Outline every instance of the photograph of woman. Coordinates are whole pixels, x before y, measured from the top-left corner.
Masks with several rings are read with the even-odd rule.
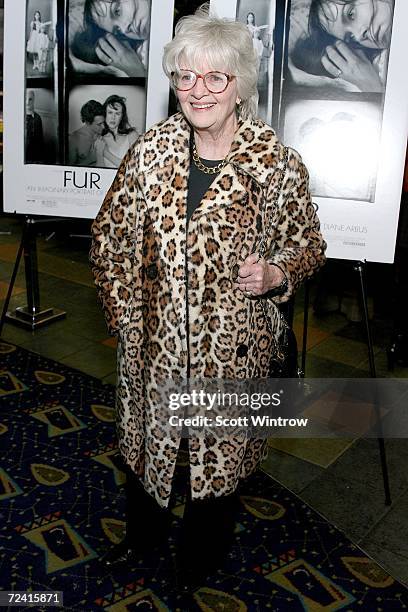
[[[81,85],[74,86],[68,93],[68,139],[66,145],[66,152],[70,164],[76,165],[105,168],[118,168],[121,160],[138,136],[145,128],[146,104],[146,95],[144,86],[128,85]]]
[[[75,73],[84,74],[106,74],[119,77],[146,77],[150,28],[150,20],[151,0],[68,0],[68,39],[69,55],[72,69]]]
[[[27,53],[32,56],[33,70],[39,70],[40,39],[40,32],[42,24],[41,19],[41,15],[40,11],[35,11],[33,19],[30,24],[30,31],[29,38],[27,42]]]
[[[266,121],[270,121],[272,109],[274,67],[274,35],[276,10],[275,1],[265,0],[259,0],[255,3],[251,0],[238,0],[237,5],[236,16],[237,20],[245,24],[252,38],[253,46],[258,59],[258,78],[257,87],[259,96],[258,107],[258,113],[259,117]],[[252,9],[256,5],[256,12]]]
[[[191,593],[224,563],[233,540],[241,483],[253,474],[267,452],[267,440],[225,434],[217,439],[206,432],[180,441],[181,431],[168,431],[157,418],[157,394],[169,380],[176,385],[187,379],[213,380],[218,379],[243,380],[270,376],[270,360],[277,352],[285,326],[278,305],[291,297],[304,279],[312,274],[325,262],[325,245],[308,187],[308,173],[298,153],[282,145],[272,128],[257,117],[258,58],[246,23],[209,16],[205,6],[177,23],[174,39],[164,48],[163,67],[178,100],[180,111],[157,124],[140,137],[125,156],[92,227],[91,261],[94,277],[110,333],[118,335],[118,376],[116,402],[118,447],[126,466],[126,535],[123,541],[105,553],[102,562],[110,572],[122,564],[129,565],[169,539],[178,451],[184,448],[189,471],[182,472],[187,493],[181,533],[176,548],[178,588]]]
[[[267,24],[259,26],[256,25],[255,20],[255,15],[252,11],[247,14],[247,27],[253,39],[254,48],[257,54],[259,63],[261,62],[262,54],[263,56],[264,46],[262,38],[262,30],[267,30],[269,26]]]
[[[375,202],[381,129],[383,118],[383,105],[392,32],[394,0],[292,0],[289,24],[287,65],[284,71],[282,104],[280,108],[279,127],[287,142],[303,155],[308,164],[313,194],[320,197],[367,202]],[[338,178],[348,176],[347,183]]]
[[[52,39],[53,35],[51,26],[52,20],[42,21],[41,12],[36,10],[29,25],[29,33],[26,47],[27,55],[27,74],[30,76],[42,76],[50,73],[52,60],[50,53]]]
[[[110,95],[103,105],[103,112],[105,123],[103,135],[96,141],[95,145],[97,156],[96,166],[110,168],[118,168],[121,161],[138,136],[136,129],[129,124],[125,99],[117,95]]]
[[[342,89],[346,91],[370,93],[384,93],[388,64],[388,54],[391,40],[394,0],[292,0],[290,22],[289,47],[289,74],[296,85],[315,86]]]

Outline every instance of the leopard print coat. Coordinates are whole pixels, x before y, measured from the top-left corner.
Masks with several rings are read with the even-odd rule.
[[[189,150],[190,126],[179,112],[148,130],[131,148],[122,163],[92,227],[91,261],[95,280],[110,332],[118,335],[117,429],[120,452],[127,463],[142,480],[145,488],[163,508],[168,505],[180,439],[162,432],[154,420],[155,392],[162,381],[187,377],[188,367],[192,378],[244,379],[267,376],[270,357],[275,350],[281,322],[276,304],[289,298],[303,280],[323,264],[325,246],[308,189],[308,174],[297,152],[290,148],[281,191],[276,193],[283,165],[284,149],[271,128],[260,120],[241,120],[225,166],[215,179],[186,227],[186,201],[190,159]],[[189,443],[192,499],[226,495],[234,491],[240,479],[251,474],[265,455],[265,440],[244,439],[232,436],[224,440],[192,438]],[[268,247],[268,260],[280,266],[287,278],[288,285],[285,294],[267,301],[268,325],[258,299],[247,297],[234,286],[232,273],[259,244],[264,225],[272,224],[273,232]]]

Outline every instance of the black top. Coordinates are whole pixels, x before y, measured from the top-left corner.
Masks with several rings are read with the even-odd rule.
[[[212,183],[219,173],[213,174],[206,174],[196,166],[192,157],[192,146],[191,149],[191,157],[190,170],[188,182],[187,213],[187,222],[189,221],[193,213],[200,203],[204,195]],[[206,160],[200,157],[200,159],[205,166],[214,167],[218,165],[222,160]]]

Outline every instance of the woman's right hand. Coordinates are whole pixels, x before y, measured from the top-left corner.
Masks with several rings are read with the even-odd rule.
[[[332,77],[344,79],[357,87],[362,92],[375,92],[380,93],[385,89],[380,79],[377,69],[366,56],[363,50],[349,48],[351,47],[339,39],[335,44],[326,48],[321,60],[322,64],[325,69]]]
[[[114,35],[109,33],[104,37],[100,38],[97,43],[95,48],[95,52],[100,61],[107,66],[112,66],[124,72],[130,77],[139,77],[145,75],[145,69],[136,51],[127,41],[123,42]]]

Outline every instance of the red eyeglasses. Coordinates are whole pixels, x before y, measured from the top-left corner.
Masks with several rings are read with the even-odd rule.
[[[234,75],[230,75],[219,71],[211,71],[203,75],[190,70],[182,70],[171,72],[172,82],[175,88],[180,91],[187,91],[193,88],[199,78],[202,78],[207,89],[212,93],[222,93],[227,88],[229,84],[235,77]]]

